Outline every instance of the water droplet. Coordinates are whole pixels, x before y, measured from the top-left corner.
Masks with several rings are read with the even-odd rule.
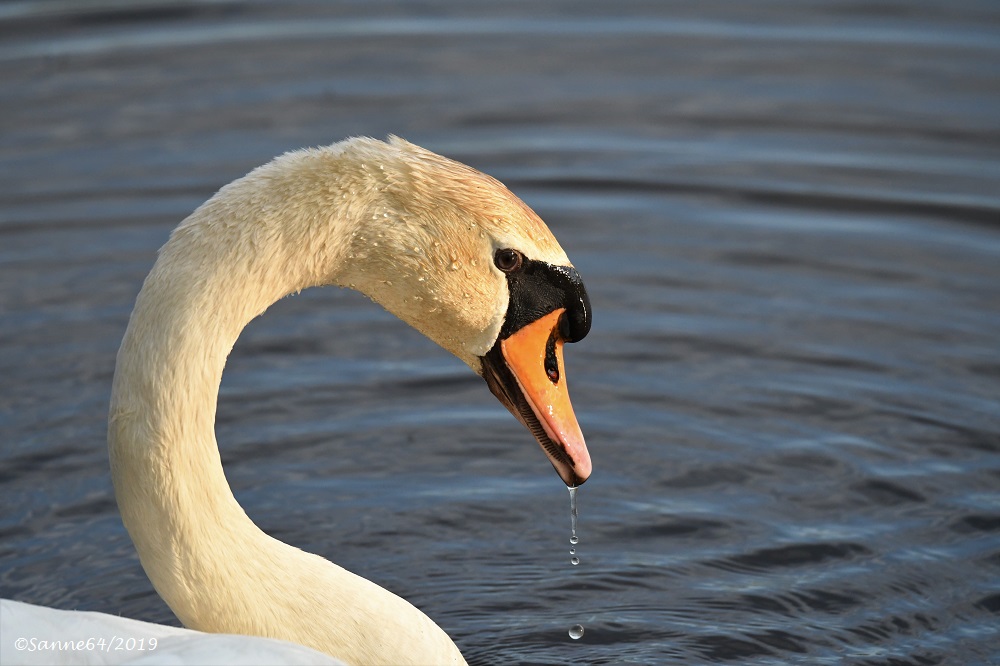
[[[575,547],[579,540],[577,534],[577,520],[578,516],[577,497],[577,487],[568,487],[570,498],[571,522],[571,532],[570,543],[571,545],[570,554],[574,555],[571,559],[571,564],[575,566],[579,564],[579,558],[575,556],[576,549]]]
[[[585,631],[582,625],[577,624],[572,626],[569,630],[569,635],[571,639],[576,640],[581,639]]]
[[[577,533],[577,520],[578,516],[577,499],[577,486],[569,487],[567,487],[570,497],[571,523],[571,533],[572,537],[575,537]]]
[[[457,262],[453,262],[450,266],[450,270],[455,271],[459,269],[460,267],[458,263]]]

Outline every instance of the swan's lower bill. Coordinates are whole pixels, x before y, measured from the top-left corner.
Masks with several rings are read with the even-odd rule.
[[[494,349],[484,357],[484,376],[493,393],[535,436],[563,481],[571,488],[580,485],[590,476],[592,468],[590,457],[569,397],[563,355],[564,339],[561,325],[566,309],[560,308],[524,326],[498,343]]]

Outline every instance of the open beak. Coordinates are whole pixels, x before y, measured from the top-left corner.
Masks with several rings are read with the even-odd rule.
[[[566,308],[560,308],[523,327],[498,343],[483,359],[483,373],[492,392],[534,435],[563,481],[570,487],[581,485],[590,476],[592,468],[590,457],[569,397],[563,359],[564,339],[560,331],[560,320]]]

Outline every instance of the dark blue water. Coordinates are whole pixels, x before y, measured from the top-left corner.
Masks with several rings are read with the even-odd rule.
[[[5,3],[0,6],[0,478],[0,597],[176,624],[144,575],[117,515],[107,471],[104,423],[115,354],[135,295],[170,229],[217,188],[283,151],[358,134],[397,134],[498,176],[544,216],[584,277],[596,311],[592,334],[566,351],[573,401],[593,454],[595,475],[580,491],[580,566],[570,566],[568,495],[537,446],[466,367],[355,293],[317,289],[283,301],[250,326],[236,347],[224,378],[217,430],[230,483],[249,515],[269,534],[338,562],[413,601],[451,633],[471,663],[1000,664],[1000,6],[992,2],[787,2],[751,3],[274,3]],[[587,628],[579,642],[566,635],[575,622]]]

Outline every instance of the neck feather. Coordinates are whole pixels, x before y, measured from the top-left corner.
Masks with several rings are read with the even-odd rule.
[[[186,626],[206,631],[262,635],[289,640],[323,650],[349,662],[416,663],[462,662],[460,654],[442,630],[406,601],[324,560],[272,539],[256,527],[237,503],[224,476],[214,431],[217,399],[224,364],[244,325],[281,297],[316,284],[335,283],[351,248],[349,239],[373,204],[358,197],[339,197],[357,186],[351,161],[338,162],[338,155],[314,151],[285,157],[228,186],[184,221],[165,246],[139,295],[118,356],[109,420],[109,447],[112,475],[123,521],[137,547],[143,566],[159,593]],[[316,171],[317,159],[326,164],[324,191],[298,189],[303,177]]]

